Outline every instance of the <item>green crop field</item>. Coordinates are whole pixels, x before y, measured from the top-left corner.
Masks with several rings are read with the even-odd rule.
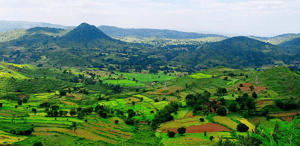
[[[133,80],[133,78],[134,78],[140,82],[146,82],[144,83],[148,82],[159,81],[164,81],[176,78],[176,76],[172,75],[173,76],[166,75],[162,73],[158,74],[147,74],[135,73],[131,73],[115,72],[120,75],[123,74],[124,79],[125,78],[129,78],[127,79]]]
[[[142,87],[146,85],[144,84],[139,82],[127,80],[106,80],[102,83],[106,84],[105,83],[114,85],[127,86],[131,86],[129,87],[136,86]]]
[[[198,79],[205,78],[212,78],[212,75],[205,74],[201,73],[195,73],[197,74],[190,75],[190,77]]]
[[[266,109],[270,111],[269,115],[276,115],[276,112],[282,111],[275,103],[276,99],[287,100],[294,100],[294,104],[300,102],[296,95],[298,88],[297,83],[292,83],[292,79],[297,79],[299,75],[281,67],[269,69],[256,73],[260,81],[257,85],[254,81],[257,76],[252,74],[255,70],[245,70],[216,67],[190,75],[177,76],[178,72],[163,74],[161,70],[158,74],[125,73],[116,71],[114,73],[96,68],[83,69],[72,67],[46,69],[24,64],[5,64],[1,66],[0,74],[9,76],[0,78],[0,101],[1,105],[0,112],[0,144],[31,145],[36,142],[40,141],[45,145],[57,145],[56,139],[70,145],[70,141],[79,145],[123,145],[169,145],[179,145],[216,144],[222,137],[239,144],[239,140],[231,136],[230,132],[222,132],[236,130],[239,123],[243,123],[249,128],[249,132],[255,129],[254,125],[259,122],[269,130],[273,130],[276,123],[295,116],[298,109],[289,112],[289,117],[278,119],[271,119],[261,116]],[[175,130],[183,126],[188,129],[199,128],[180,136],[176,133],[174,138],[167,137],[166,130]],[[258,93],[254,99],[251,89],[239,91],[237,87],[247,83],[254,83],[254,87],[264,89]],[[247,102],[253,101],[254,107],[249,104],[243,105],[237,99],[248,94]],[[220,106],[226,107],[226,115],[220,115],[212,109],[218,110]],[[231,104],[237,104],[237,110],[233,111],[229,108]],[[218,94],[218,88],[226,89],[226,93]],[[293,78],[283,80],[280,75]],[[111,85],[119,85],[127,88],[117,88]],[[73,122],[77,123],[77,128],[74,132]],[[204,131],[208,127],[207,136],[204,136]],[[247,132],[236,132],[245,136]],[[199,118],[205,119],[202,123]],[[25,135],[29,130],[31,134]],[[216,98],[216,103],[211,99]],[[243,110],[241,106],[247,106]],[[215,138],[210,140],[211,135]],[[256,114],[250,116],[251,112]],[[289,90],[289,93],[282,93]],[[191,97],[196,98],[191,101]],[[221,103],[222,99],[226,102]],[[158,81],[154,84],[149,84]]]

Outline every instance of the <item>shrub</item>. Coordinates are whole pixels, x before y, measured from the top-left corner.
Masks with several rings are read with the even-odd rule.
[[[27,103],[28,102],[28,98],[24,98],[22,101],[23,103]]]
[[[214,136],[210,136],[210,140],[213,140],[214,138]]]
[[[266,114],[266,118],[269,122],[270,119],[276,118],[275,117],[267,115]]]
[[[118,124],[119,122],[119,120],[115,120],[115,124]]]
[[[37,142],[32,145],[34,146],[43,146],[42,142]]]
[[[242,132],[247,132],[249,129],[250,128],[246,125],[242,123],[239,123],[237,126],[237,131]]]
[[[0,107],[3,107],[3,103],[0,103]]]
[[[37,112],[36,108],[32,108],[32,110],[34,113],[35,115]]]
[[[253,92],[252,95],[252,96],[255,100],[258,96],[256,92]]]
[[[268,115],[269,111],[268,109],[265,109],[263,113],[260,115],[264,116]]]
[[[54,110],[58,110],[59,108],[59,106],[58,105],[55,105],[51,106],[51,109]]]
[[[204,122],[204,118],[200,118],[200,120],[199,118],[200,122]]]
[[[127,125],[134,125],[134,120],[132,119],[126,119],[125,122]]]
[[[181,136],[185,133],[186,133],[186,128],[182,127],[180,128],[178,128],[177,131]]]
[[[82,109],[80,106],[78,109],[77,107],[77,112],[81,111]]]
[[[70,114],[71,116],[76,115],[76,111],[74,109],[72,110],[71,108]]]
[[[159,100],[157,99],[155,99],[155,102],[159,102]]]
[[[171,139],[172,138],[174,137],[176,133],[172,131],[170,131],[169,133],[168,131],[168,135]]]
[[[66,94],[66,92],[62,90],[60,91],[59,91],[61,96],[65,96]]]
[[[9,133],[14,134],[16,134],[16,131],[12,129],[10,129]]]
[[[22,100],[18,100],[18,105],[22,105]]]

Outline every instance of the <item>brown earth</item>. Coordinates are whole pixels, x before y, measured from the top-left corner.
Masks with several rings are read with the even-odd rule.
[[[212,123],[206,123],[208,124],[194,126],[190,127],[185,127],[186,129],[186,133],[202,133],[206,131],[207,132],[217,132],[226,131],[230,131],[229,129],[225,127],[218,124]],[[179,128],[172,128],[171,130],[170,128],[169,131],[172,131],[176,133],[178,133],[177,130]],[[166,130],[164,130],[163,133],[167,133],[168,131],[168,130]]]

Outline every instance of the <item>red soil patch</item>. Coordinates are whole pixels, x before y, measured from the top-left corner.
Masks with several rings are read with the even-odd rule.
[[[280,118],[286,121],[289,122],[293,121],[294,117],[295,116],[288,116],[286,117],[282,117]]]
[[[266,91],[268,89],[265,87],[259,86],[255,86],[254,91],[258,93],[261,91]]]
[[[229,129],[225,127],[218,124],[212,123],[206,123],[208,124],[194,126],[190,127],[185,127],[186,129],[186,133],[202,133],[206,131],[207,132],[217,132],[226,131],[230,131]],[[179,128],[171,128],[173,129],[169,129],[169,131],[174,131],[172,132],[178,133],[177,130]],[[163,133],[167,133],[167,130],[164,130]]]
[[[258,86],[254,86],[254,90],[252,91],[256,91],[254,92],[258,93],[262,91],[267,91],[267,88],[266,87]],[[251,85],[249,86],[244,86],[246,85],[245,83],[243,86],[244,87],[238,87],[243,91],[251,91],[251,90],[250,86],[252,85],[252,82]],[[249,84],[248,82],[247,85],[250,85]]]
[[[251,83],[247,83],[242,85],[244,86],[242,87],[249,87],[253,84]]]

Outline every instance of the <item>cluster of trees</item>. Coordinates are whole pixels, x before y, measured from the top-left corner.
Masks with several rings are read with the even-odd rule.
[[[207,91],[203,91],[205,92],[202,94],[198,94],[194,95],[190,94],[186,96],[186,103],[187,105],[192,107],[194,108],[194,112],[195,112],[199,111],[203,109],[206,102],[209,102],[209,99],[211,95],[212,94]]]
[[[186,134],[186,128],[182,127],[181,127],[177,129],[178,135],[179,133],[182,137],[185,132]],[[168,131],[168,134],[167,135],[171,138],[173,138],[174,137],[176,133],[173,131]]]
[[[296,109],[300,107],[300,102],[296,103],[298,102],[293,98],[289,98],[291,99],[285,100],[279,99],[275,100],[275,105],[281,109],[286,110]]]
[[[221,87],[217,88],[217,93],[214,94],[218,96],[223,96],[227,94],[228,93],[226,88],[219,88]]]
[[[178,108],[179,110],[179,106],[178,102],[170,102],[169,104],[164,107],[164,109],[159,110],[154,116],[154,120],[153,118],[151,126],[154,130],[155,129],[160,125],[158,124],[164,123],[164,122],[173,120],[175,118],[170,114],[174,113],[177,114]]]
[[[231,131],[231,137],[235,138],[238,142],[230,142],[229,140],[223,141],[223,140],[222,136],[219,141],[216,145],[217,146],[228,146],[226,145],[235,146],[239,145],[252,146],[276,146],[291,145],[295,146],[296,145],[300,145],[300,121],[298,118],[294,118],[293,122],[288,123],[284,121],[278,122],[276,123],[273,131],[272,131],[267,130],[264,126],[259,127],[260,123],[259,122],[256,126],[255,124],[255,130],[250,133],[248,132],[247,136],[238,135],[235,131]],[[240,125],[242,126],[238,126],[238,131],[244,131],[248,130],[246,126],[244,125]]]

